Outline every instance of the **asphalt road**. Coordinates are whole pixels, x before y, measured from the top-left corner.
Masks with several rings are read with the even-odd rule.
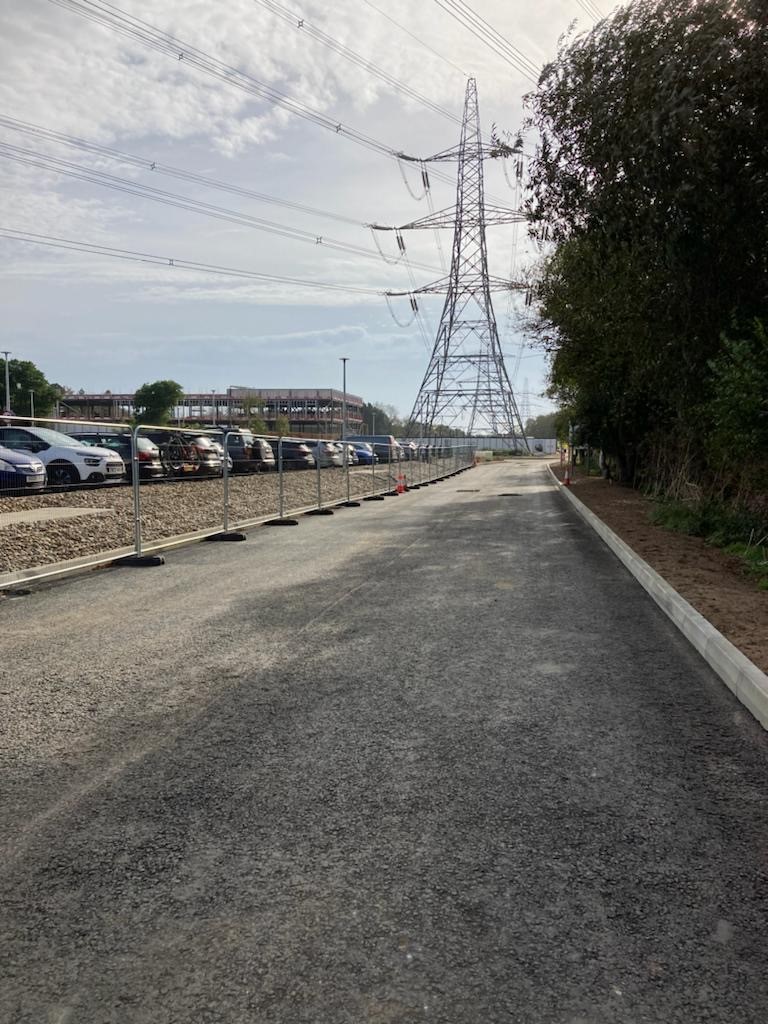
[[[163,568],[108,570],[0,602],[5,652],[0,669],[0,914],[0,1022],[11,1024],[411,1024],[625,1024],[764,1023],[768,1014],[768,804],[768,741],[759,728],[553,488],[539,463],[478,468],[425,490],[281,529],[260,528],[243,544],[204,544],[172,553]]]

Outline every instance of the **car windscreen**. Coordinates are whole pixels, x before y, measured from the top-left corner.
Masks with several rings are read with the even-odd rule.
[[[82,442],[61,432],[44,428],[35,428],[34,432],[34,436],[52,446],[73,447],[82,447]]]

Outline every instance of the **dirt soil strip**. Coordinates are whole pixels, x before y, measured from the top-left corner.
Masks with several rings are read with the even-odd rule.
[[[652,501],[632,489],[594,477],[583,477],[578,471],[572,483],[572,492],[735,646],[764,672],[768,672],[768,592],[760,591],[746,573],[740,560],[706,543],[703,539],[676,533],[653,523],[650,518]],[[564,476],[558,463],[551,466],[560,480]]]

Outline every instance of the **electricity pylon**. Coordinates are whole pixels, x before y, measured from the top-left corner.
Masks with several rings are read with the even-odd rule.
[[[526,219],[517,211],[484,204],[483,159],[516,155],[516,150],[492,137],[490,144],[483,144],[480,130],[476,81],[470,78],[467,84],[460,146],[417,161],[421,163],[458,161],[456,206],[394,229],[372,224],[377,230],[395,230],[402,247],[401,233],[406,230],[454,227],[450,276],[410,293],[387,293],[409,295],[416,310],[413,294],[447,292],[445,303],[430,360],[408,422],[408,434],[433,435],[435,425],[463,428],[468,434],[493,434],[519,438],[527,449],[523,426],[501,350],[491,298],[492,290],[525,290],[525,285],[489,276],[485,229],[488,224],[507,224]]]

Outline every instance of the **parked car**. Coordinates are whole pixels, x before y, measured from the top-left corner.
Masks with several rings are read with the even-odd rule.
[[[350,466],[357,465],[360,461],[354,444],[350,442],[340,442],[335,446],[340,450],[342,457],[342,462],[344,459],[344,453],[346,448],[347,456],[347,461]]]
[[[41,460],[32,455],[13,450],[9,448],[0,446],[0,493],[4,494],[37,491],[41,490],[45,487],[47,480],[45,467]]]
[[[418,459],[418,447],[413,441],[400,441],[399,443],[402,453],[402,458],[409,461]]]
[[[315,459],[317,464],[324,468],[333,467],[339,467],[343,465],[343,460],[341,451],[331,442],[321,441],[314,444],[309,444],[309,448]]]
[[[122,458],[125,465],[127,479],[131,480],[133,467],[132,456],[132,432],[113,433],[90,431],[81,433],[72,433],[74,438],[87,444],[113,450]],[[165,475],[165,469],[162,462],[158,445],[140,434],[137,438],[137,450],[140,479],[156,479]]]
[[[372,445],[374,453],[378,456],[379,461],[385,463],[390,461],[395,462],[401,458],[402,452],[400,445],[392,435],[353,435],[346,438],[355,443],[362,441]]]
[[[282,440],[282,454],[283,468],[287,470],[294,469],[294,470],[315,468],[316,464],[314,456],[306,443],[294,440]],[[278,458],[278,439],[269,439],[269,443],[272,448],[276,459]]]
[[[227,449],[232,459],[234,472],[238,473],[270,471],[276,468],[276,462],[274,453],[268,441],[263,438],[256,437],[251,431],[239,428],[217,428],[219,437],[222,444],[226,436]]]
[[[162,464],[166,475],[175,478],[197,475],[200,469],[201,457],[197,446],[192,443],[191,436],[176,429],[171,430],[150,430],[144,435],[158,447]],[[221,456],[213,450],[212,456],[218,463],[217,471],[221,473]]]
[[[191,434],[183,433],[182,437],[184,441],[194,447],[198,456],[198,475],[221,476],[224,470],[224,453],[223,446],[210,436],[203,434]]]
[[[125,475],[125,466],[121,457],[112,450],[85,444],[66,434],[48,428],[4,426],[0,428],[0,445],[19,451],[34,453],[46,467],[48,486],[66,486],[84,483],[99,483],[109,480],[120,480]]]
[[[371,445],[365,442],[352,442],[353,447],[358,459],[358,463],[362,465],[371,465],[379,462],[378,457],[374,452]]]

